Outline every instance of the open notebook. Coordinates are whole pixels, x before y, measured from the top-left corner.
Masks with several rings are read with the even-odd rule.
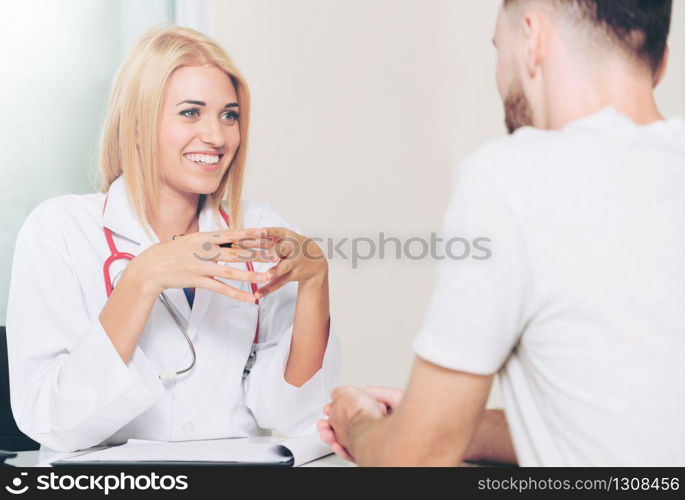
[[[284,438],[269,436],[194,441],[166,442],[130,439],[125,444],[88,452],[84,451],[75,456],[52,462],[52,466],[103,465],[110,465],[114,466],[128,464],[151,465],[255,465],[298,466],[317,459],[332,453],[328,447],[319,440],[318,434],[313,434],[298,438]]]

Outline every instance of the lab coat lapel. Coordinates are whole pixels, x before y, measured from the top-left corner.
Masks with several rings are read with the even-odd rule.
[[[138,255],[154,244],[160,242],[150,227],[148,235],[136,215],[135,210],[130,200],[123,175],[112,182],[107,195],[107,203],[103,216],[103,225],[112,231],[115,243],[120,251],[124,251],[123,245],[127,246],[130,253]],[[184,293],[182,289],[169,289],[164,292],[172,308],[176,311],[183,323],[187,322],[190,315],[190,308]],[[125,238],[128,242],[122,242],[119,238]]]
[[[189,334],[193,339],[196,336],[200,326],[209,309],[215,294],[213,291],[203,288],[196,288],[193,307],[190,313]],[[199,217],[198,223],[200,232],[209,232],[226,228],[223,221],[218,225],[211,208],[210,200],[207,196]]]

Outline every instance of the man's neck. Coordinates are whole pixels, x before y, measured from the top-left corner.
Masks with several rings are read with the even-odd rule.
[[[166,186],[162,185],[160,189],[157,206],[153,209],[152,213],[148,218],[151,227],[161,242],[169,240],[173,236],[179,234],[187,234],[199,231],[197,212],[200,195],[194,194],[181,193]]]
[[[563,128],[571,122],[591,115],[607,107],[612,107],[638,125],[646,125],[664,119],[657,107],[653,92],[653,82],[649,75],[640,73],[627,71],[623,68],[616,68],[608,65],[600,71],[579,71],[574,74],[570,71],[556,82],[551,82],[545,95],[544,128],[556,130]]]

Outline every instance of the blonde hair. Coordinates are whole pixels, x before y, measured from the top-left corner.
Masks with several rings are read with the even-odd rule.
[[[99,166],[102,193],[108,191],[113,181],[123,174],[130,200],[143,227],[148,231],[148,213],[157,203],[161,174],[157,161],[159,117],[170,78],[177,69],[186,66],[214,65],[226,73],[232,81],[236,92],[240,111],[239,126],[241,141],[229,167],[216,190],[206,202],[210,203],[216,219],[221,202],[225,199],[232,229],[242,227],[242,206],[241,201],[247,148],[250,102],[249,91],[244,79],[225,51],[213,40],[200,32],[187,28],[163,25],[154,27],[145,32],[123,61],[116,74],[100,139]]]

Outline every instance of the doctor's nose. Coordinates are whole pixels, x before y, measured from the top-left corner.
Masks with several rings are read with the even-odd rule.
[[[199,138],[205,143],[213,145],[215,147],[220,147],[224,145],[225,139],[219,121],[209,119],[202,124],[202,128],[199,134]]]

